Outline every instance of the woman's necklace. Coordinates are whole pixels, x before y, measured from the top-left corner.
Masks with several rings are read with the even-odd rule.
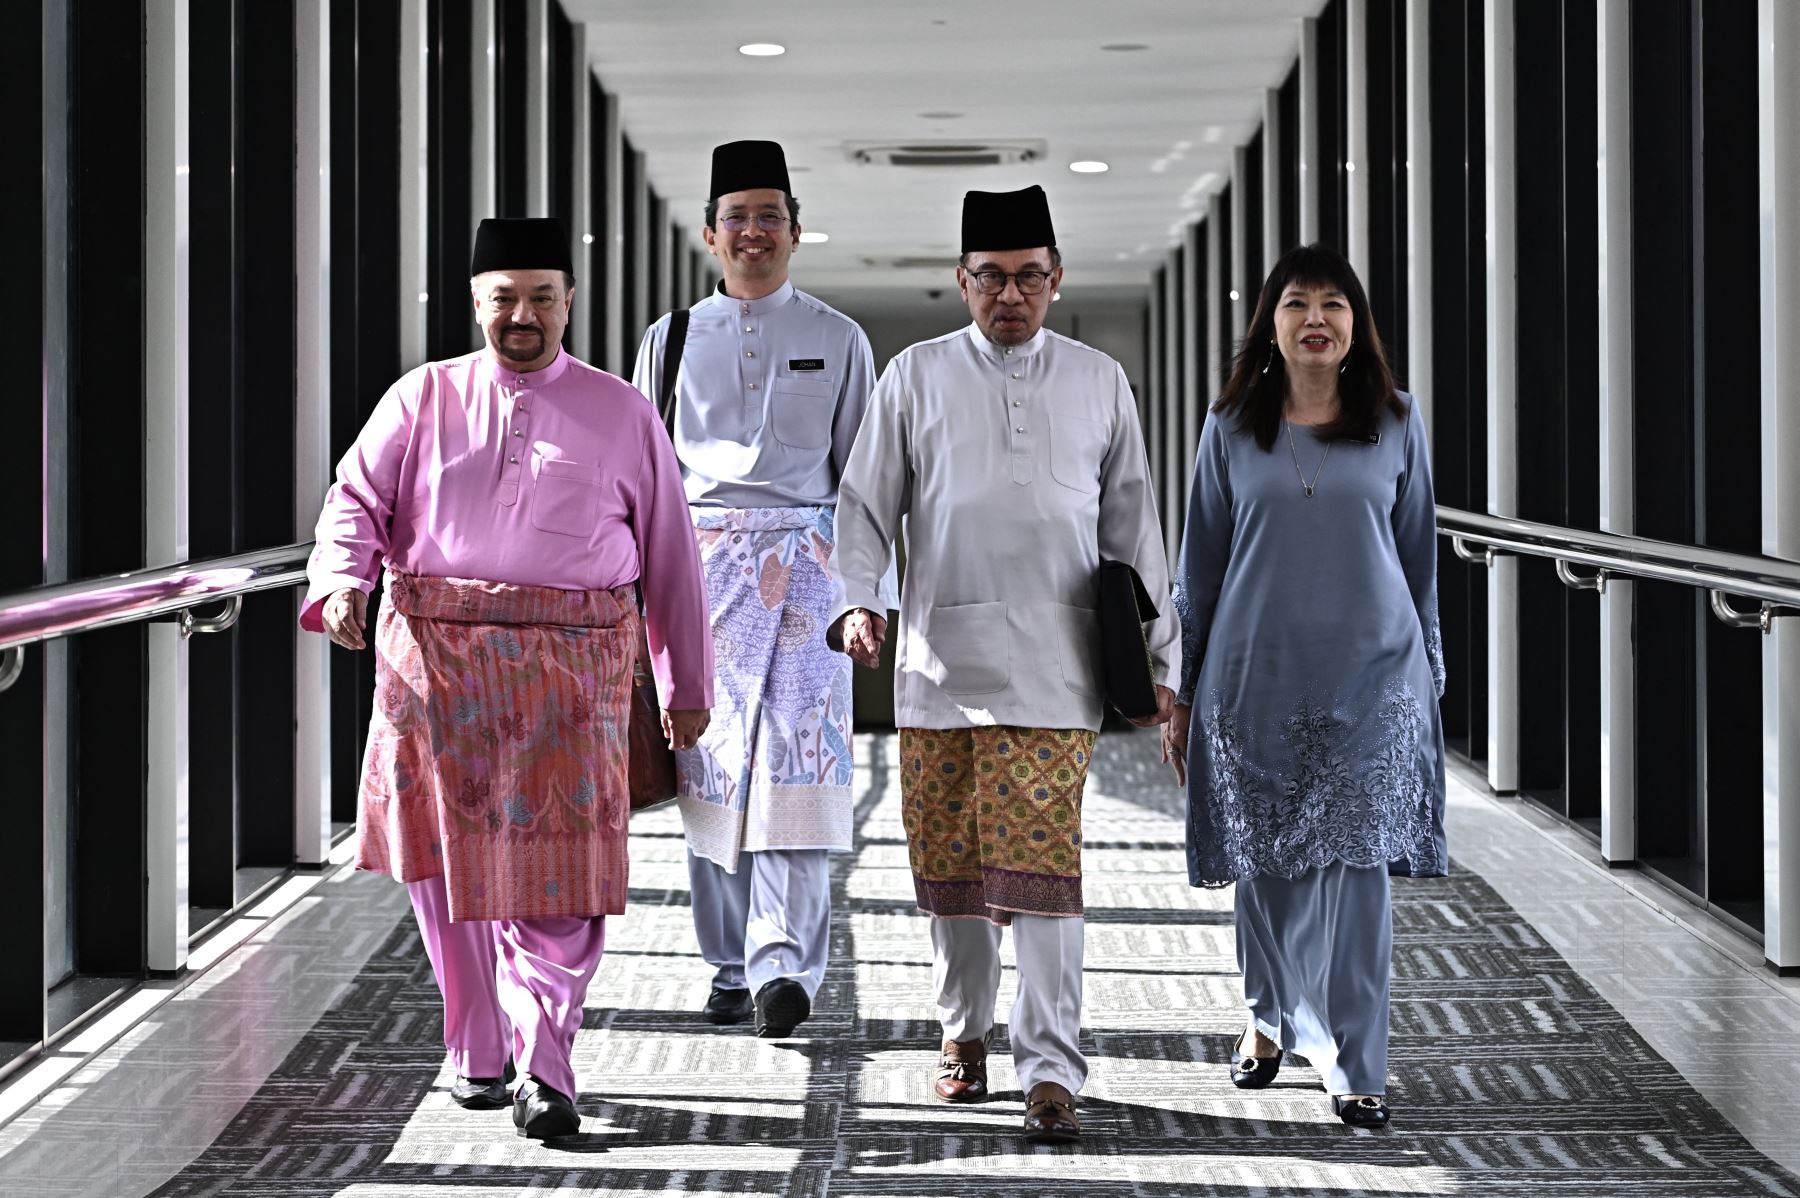
[[[1287,428],[1290,450],[1297,476],[1302,486],[1305,497],[1310,498],[1314,496],[1318,480],[1329,457],[1332,442],[1328,441],[1320,462],[1311,482],[1306,479],[1299,463],[1292,422],[1283,420]]]

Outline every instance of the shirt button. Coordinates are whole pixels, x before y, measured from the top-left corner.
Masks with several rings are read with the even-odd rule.
[[[748,358],[753,359],[755,355],[754,351],[746,351],[745,355],[747,359]]]
[[[739,306],[741,314],[748,315],[750,311],[749,304],[743,304]]]
[[[750,325],[745,325],[743,332],[750,333],[754,332],[754,327]]]
[[[1021,374],[1018,372],[1013,372],[1011,375],[1012,378],[1016,380],[1021,378]]]
[[[516,464],[517,460],[517,456],[509,455],[508,463],[512,463]]]
[[[1015,426],[1015,432],[1022,434],[1026,432],[1024,426]]]
[[[516,437],[522,437],[523,435],[521,430],[514,429],[513,434]]]
[[[1022,406],[1022,401],[1018,400],[1012,401],[1012,406],[1017,408]]]
[[[529,409],[522,407],[516,409],[518,413],[522,415],[529,414]]]
[[[753,390],[757,390],[758,384],[754,382],[750,382],[748,385],[748,389]]]
[[[1005,356],[1011,356],[1013,353],[1013,349],[1007,347],[1004,351]]]

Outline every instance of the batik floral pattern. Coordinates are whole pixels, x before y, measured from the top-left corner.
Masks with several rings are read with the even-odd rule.
[[[418,577],[391,571],[376,633],[377,685],[359,800],[358,866],[410,882],[443,875],[453,921],[613,915],[624,910],[628,874],[626,850],[628,689],[636,641],[632,588],[582,592],[474,581]]]
[[[711,721],[697,748],[677,755],[680,800],[690,848],[698,855],[735,870],[739,851],[815,848],[846,850],[851,847],[853,757],[850,659],[824,644],[831,603],[834,511],[828,507],[733,509],[696,515],[696,536],[707,581],[717,675]]]

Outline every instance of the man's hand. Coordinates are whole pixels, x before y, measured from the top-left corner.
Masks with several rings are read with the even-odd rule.
[[[1160,761],[1171,765],[1179,785],[1186,785],[1186,755],[1191,717],[1191,706],[1174,704],[1168,722],[1163,725]]]
[[[665,737],[672,750],[684,750],[693,748],[710,723],[710,709],[690,709],[686,710],[664,710],[662,720]]]
[[[870,668],[878,667],[887,628],[887,620],[882,616],[858,607],[846,614],[842,621],[842,642],[846,651],[857,664]]]
[[[327,599],[321,610],[322,623],[331,642],[347,649],[360,650],[366,647],[364,636],[368,598],[364,592],[355,588],[347,588],[337,591]]]
[[[1173,708],[1173,692],[1167,687],[1158,684],[1155,688],[1157,703],[1157,708],[1155,712],[1147,716],[1131,718],[1131,722],[1138,727],[1152,727],[1165,724],[1171,719]]]

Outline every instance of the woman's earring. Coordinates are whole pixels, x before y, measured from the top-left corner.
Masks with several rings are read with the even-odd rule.
[[[1262,369],[1261,373],[1266,375],[1269,371],[1271,365],[1276,352],[1277,344],[1275,340],[1271,338],[1270,345],[1270,349],[1265,361],[1265,365]]]

